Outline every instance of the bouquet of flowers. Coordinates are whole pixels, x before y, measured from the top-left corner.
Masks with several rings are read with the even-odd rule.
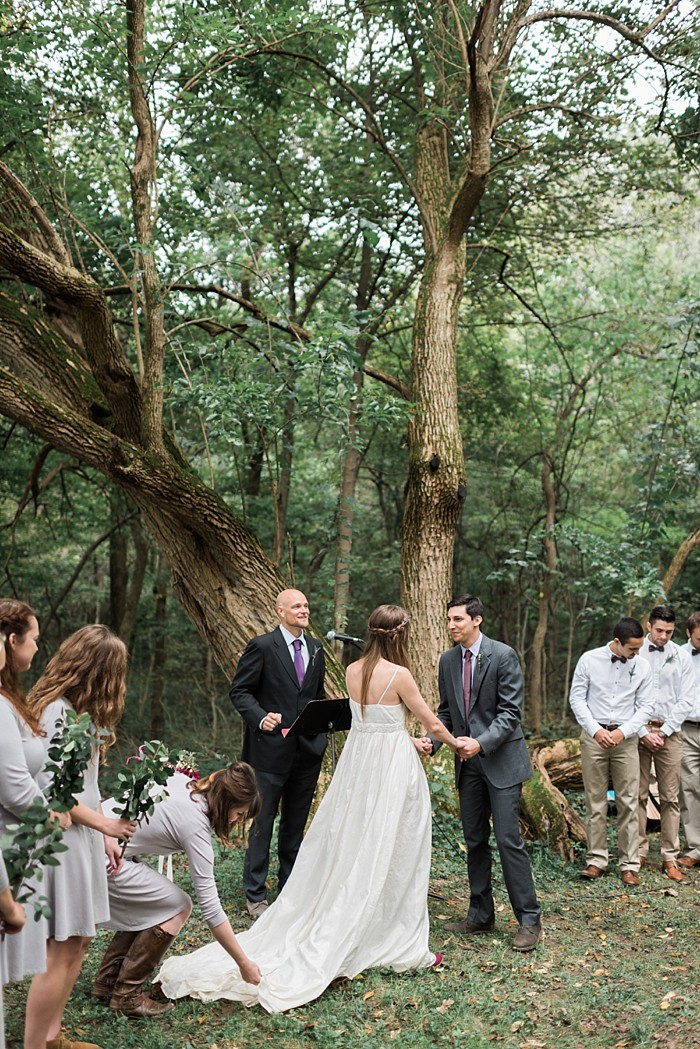
[[[131,761],[137,762],[133,768],[128,768],[120,772],[118,776],[119,786],[116,795],[117,802],[121,804],[121,809],[115,814],[120,818],[139,821],[143,816],[147,819],[153,813],[156,804],[168,796],[168,792],[164,787],[176,763],[171,756],[167,746],[159,740],[152,740],[140,745],[137,754],[127,759],[127,767]],[[127,846],[124,842],[122,854]]]

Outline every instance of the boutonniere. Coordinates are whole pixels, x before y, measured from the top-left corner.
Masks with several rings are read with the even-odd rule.
[[[674,663],[676,656],[676,654],[677,653],[673,652],[667,656],[664,662],[663,666],[665,666],[670,663]]]
[[[483,658],[480,652],[477,657],[476,668],[477,668],[477,672],[480,672],[482,666]]]
[[[321,649],[321,646],[318,646],[313,648],[313,649],[310,653],[309,665],[309,669],[313,669],[318,653]]]
[[[636,672],[636,665],[633,663],[629,669],[628,671],[630,679],[631,680],[634,676]]]

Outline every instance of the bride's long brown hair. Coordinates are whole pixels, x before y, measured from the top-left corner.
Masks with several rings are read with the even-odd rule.
[[[363,713],[368,700],[370,680],[379,660],[383,658],[390,662],[410,669],[410,662],[408,652],[408,639],[410,616],[401,606],[385,604],[377,607],[371,614],[368,621],[367,638],[363,652],[360,702]]]
[[[114,741],[114,729],[121,718],[124,708],[126,683],[127,650],[123,641],[103,624],[93,624],[81,628],[65,639],[28,695],[28,706],[37,719],[50,703],[61,697],[69,701],[78,714],[87,713],[98,728],[112,730],[112,738],[104,747],[110,747]]]

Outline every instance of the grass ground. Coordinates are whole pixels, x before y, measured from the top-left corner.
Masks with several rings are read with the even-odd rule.
[[[228,1003],[206,1005],[185,999],[164,1020],[134,1021],[116,1017],[88,997],[91,978],[108,937],[100,935],[91,950],[65,1018],[69,1035],[97,1043],[106,1049],[253,1049],[268,1043],[278,1049],[374,1049],[395,1044],[403,1049],[447,1046],[516,1049],[700,1049],[700,991],[698,987],[700,944],[700,871],[676,888],[656,870],[644,869],[641,888],[625,889],[614,872],[595,883],[580,882],[577,866],[561,862],[539,845],[529,851],[544,912],[545,938],[533,954],[520,956],[510,947],[515,926],[497,866],[497,922],[495,932],[467,942],[445,930],[445,923],[467,911],[467,886],[457,820],[447,814],[434,835],[431,911],[431,947],[446,954],[443,968],[401,975],[376,970],[330,988],[320,999],[289,1014],[274,1016]],[[220,854],[217,872],[221,895],[236,929],[248,926],[240,883],[242,848]],[[25,986],[6,988],[5,1007],[8,1049],[20,1047]],[[208,941],[208,933],[195,912],[175,947],[185,952]],[[176,863],[176,879],[188,890],[187,869]]]

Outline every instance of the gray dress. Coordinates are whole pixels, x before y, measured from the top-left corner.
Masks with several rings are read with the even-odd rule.
[[[4,1026],[4,1015],[2,991],[2,983],[0,980],[0,1049],[5,1049]],[[0,893],[9,888],[9,882],[3,858],[0,851]]]
[[[168,797],[158,803],[148,822],[142,821],[127,847],[123,866],[118,875],[108,878],[108,886],[111,916],[105,927],[125,931],[141,931],[162,923],[181,911],[190,902],[187,894],[142,859],[149,856],[169,856],[175,853],[185,852],[203,919],[213,928],[228,920],[220,902],[214,876],[214,852],[212,842],[212,832],[205,801],[188,790],[189,778],[177,772],[167,782]],[[111,800],[104,803],[103,809],[111,815],[117,815],[115,803]]]
[[[100,832],[73,822],[64,835],[63,841],[69,851],[59,854],[60,866],[45,869],[43,894],[47,897],[53,914],[49,921],[49,936],[62,942],[72,937],[94,937],[96,926],[107,921],[109,917],[106,864],[103,836]],[[94,747],[91,759],[85,774],[83,791],[74,798],[96,812],[99,808],[100,800],[98,784],[99,764],[99,747]],[[41,724],[46,734],[44,743],[47,750],[57,729],[63,724],[66,709],[74,709],[67,700],[61,698],[48,705],[42,713]],[[39,785],[45,789],[51,777],[43,770],[39,777]]]
[[[7,826],[16,823],[23,813],[40,793],[36,778],[44,763],[45,753],[43,738],[34,735],[28,725],[6,698],[0,694],[0,827],[0,833],[4,833]],[[5,938],[0,945],[0,973],[3,983],[22,979],[26,976],[46,971],[47,920],[35,921],[31,904],[34,896],[27,903],[28,920],[20,933]],[[42,883],[33,880],[27,883],[37,888],[37,896],[42,896]]]

